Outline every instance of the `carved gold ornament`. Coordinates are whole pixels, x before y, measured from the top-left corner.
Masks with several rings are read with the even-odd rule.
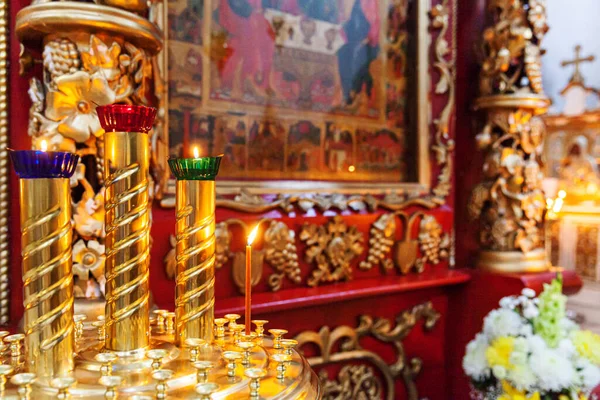
[[[360,269],[369,270],[376,266],[381,265],[386,270],[391,270],[394,266],[393,261],[388,257],[394,244],[394,239],[396,228],[395,215],[387,213],[381,215],[373,224],[370,230],[369,246],[367,259],[359,264]]]
[[[420,273],[424,268],[425,263],[437,264],[441,262],[441,260],[448,259],[449,255],[451,242],[449,234],[443,232],[442,226],[433,215],[423,215],[419,225],[419,231],[418,238],[419,246],[422,256],[418,263],[417,269]]]
[[[444,0],[441,4],[434,6],[430,13],[431,25],[434,29],[439,31],[434,43],[434,61],[433,66],[439,73],[439,79],[435,86],[435,93],[439,95],[447,95],[447,101],[438,118],[434,119],[435,133],[434,142],[431,147],[439,170],[437,182],[432,191],[435,196],[433,200],[438,205],[444,204],[446,198],[450,193],[451,189],[452,161],[452,153],[456,144],[453,139],[449,137],[451,116],[454,108],[455,94],[455,56],[456,50],[450,47],[446,38],[450,23],[448,0]],[[452,43],[455,43],[456,11],[454,14],[452,29]],[[455,6],[458,1],[454,1]]]
[[[246,287],[245,282],[246,262],[245,253],[241,252],[237,252],[233,254],[232,278],[235,285],[237,287],[240,294],[244,295]],[[265,256],[264,251],[252,248],[251,269],[251,286],[253,287],[257,285],[262,279],[264,260]]]
[[[482,49],[483,60],[480,77],[480,90],[482,95],[521,93],[543,94],[543,90],[541,82],[540,43],[548,29],[546,22],[545,1],[541,0],[493,0],[488,3],[488,12],[493,16],[495,23],[484,31]]]
[[[109,86],[106,78],[100,73],[91,74],[83,71],[78,71],[72,74],[59,76],[54,82],[56,89],[52,89],[47,93],[46,102],[46,115],[50,120],[58,122],[57,129],[58,133],[79,143],[87,141],[91,135],[98,136],[104,133],[96,113],[96,107],[100,105],[106,105],[114,103],[116,98],[115,94]]]
[[[221,222],[216,224],[215,232],[216,244],[215,267],[218,269],[228,262],[230,255],[230,246],[232,238],[231,232],[229,231],[227,222]]]
[[[304,224],[300,232],[299,239],[306,244],[305,258],[308,264],[315,263],[316,267],[308,279],[308,285],[312,287],[317,286],[323,282],[335,282],[348,280],[352,279],[352,261],[363,252],[363,236],[355,226],[348,227],[339,215],[322,225]]]
[[[403,341],[422,319],[426,331],[432,330],[440,317],[431,302],[425,302],[401,313],[395,318],[395,325],[388,319],[378,319],[365,315],[359,316],[359,325],[355,328],[340,326],[332,330],[327,326],[322,327],[319,332],[305,331],[296,336],[299,349],[308,344],[316,346],[319,351],[318,355],[307,359],[312,367],[324,367],[328,365],[342,365],[337,377],[330,377],[322,369],[320,373],[324,390],[324,399],[348,400],[363,399],[380,399],[383,392],[388,400],[392,400],[401,395],[395,393],[395,380],[402,379],[406,392],[406,397],[410,400],[418,400],[418,391],[415,381],[423,366],[421,359],[407,357]],[[361,339],[368,337],[384,344],[391,344],[395,350],[395,360],[389,365],[382,356],[361,346]]]
[[[334,379],[329,379],[329,373],[324,369],[319,372],[319,378],[323,387],[323,400],[353,399],[374,400],[380,400],[382,397],[382,385],[376,375],[373,367],[365,365],[344,365]]]
[[[105,256],[104,254],[105,250],[105,245],[100,245],[98,241],[94,240],[90,240],[86,243],[82,240],[78,240],[73,246],[73,270],[74,274],[79,276],[79,278],[85,281],[89,279],[90,272],[97,280],[104,274]]]
[[[264,235],[265,251],[265,259],[275,271],[269,276],[268,281],[269,287],[274,291],[280,290],[282,286],[282,282],[285,276],[292,282],[296,284],[301,283],[300,269],[298,259],[297,249],[295,243],[295,235],[294,231],[288,228],[287,225],[279,221],[271,221],[269,226]]]
[[[361,269],[368,270],[381,264],[385,272],[393,269],[395,264],[401,274],[407,274],[413,269],[418,273],[423,272],[426,264],[437,264],[443,260],[448,259],[451,242],[449,234],[443,232],[442,226],[433,215],[427,215],[421,212],[417,212],[409,215],[401,211],[394,213],[382,214],[373,224],[370,231],[369,247],[367,259],[360,264]],[[410,238],[413,230],[413,224],[420,218],[418,238]],[[398,225],[402,228],[400,241],[395,240]],[[396,224],[396,216],[402,221],[401,225]],[[395,256],[392,260],[391,255],[393,248]]]
[[[484,31],[482,51],[484,56],[480,78],[481,97],[476,100],[476,107],[485,111],[486,120],[481,131],[476,137],[477,145],[485,154],[483,169],[485,179],[474,188],[468,207],[470,217],[474,220],[479,220],[480,267],[509,272],[526,271],[539,271],[547,268],[544,247],[544,229],[546,206],[545,198],[541,188],[542,175],[540,163],[546,131],[544,123],[538,115],[545,112],[550,103],[543,93],[540,58],[543,53],[539,45],[547,30],[544,0],[494,0],[489,3],[488,11],[492,16],[493,24]]]

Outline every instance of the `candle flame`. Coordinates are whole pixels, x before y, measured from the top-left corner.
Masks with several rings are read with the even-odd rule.
[[[198,146],[194,146],[193,150],[193,154],[194,158],[199,158],[200,156],[200,150]]]
[[[40,147],[41,151],[46,152],[47,150],[47,141],[45,140],[41,140],[40,145]]]
[[[247,243],[249,246],[252,245],[252,244],[256,237],[258,230],[258,224],[251,232],[249,236],[248,237]]]

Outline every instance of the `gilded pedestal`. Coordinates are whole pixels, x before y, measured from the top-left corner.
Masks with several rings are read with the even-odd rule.
[[[20,179],[20,209],[24,303],[24,326],[27,369],[40,377],[65,376],[73,370],[74,339],[72,254],[71,249],[72,240],[70,191],[68,178]]]
[[[170,159],[169,164],[177,179],[176,210],[176,303],[176,341],[183,346],[186,338],[200,338],[208,341],[212,340],[212,334],[214,314],[215,255],[216,249],[215,226],[215,179],[220,163],[220,157],[206,157],[191,159]]]
[[[201,338],[208,341],[212,340],[212,330],[214,314],[215,254],[215,181],[207,181],[183,180],[177,182],[177,201],[176,205],[177,231],[176,303],[176,337],[179,343],[183,344],[186,338]]]
[[[117,352],[127,352],[147,347],[149,343],[149,279],[150,245],[149,173],[149,147],[147,131],[117,131],[121,122],[126,125],[129,121],[121,113],[126,114],[128,109],[145,112],[146,107],[123,106],[98,107],[99,116],[105,131],[105,202],[106,258],[106,299],[105,322],[106,348]],[[148,129],[153,125],[150,121]],[[138,129],[132,126],[131,130]]]

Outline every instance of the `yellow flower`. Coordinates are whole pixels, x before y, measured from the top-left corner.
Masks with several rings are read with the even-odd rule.
[[[500,337],[494,340],[490,346],[486,351],[486,357],[488,362],[491,367],[497,366],[501,366],[508,370],[512,369],[512,365],[510,362],[510,358],[512,351],[513,353],[515,339],[512,337]]]
[[[586,330],[581,330],[573,332],[572,337],[573,343],[578,352],[582,357],[586,358],[593,363],[600,366],[600,335],[594,334],[593,332]]]
[[[541,400],[541,397],[538,391],[528,395],[523,391],[520,391],[511,386],[508,382],[503,380],[502,383],[503,394],[496,400]]]
[[[96,111],[96,107],[100,105],[106,105],[114,103],[116,98],[105,77],[101,74],[92,75],[83,71],[79,71],[72,74],[62,75],[55,80],[56,89],[48,92],[46,100],[47,101],[46,116],[52,120],[59,122],[58,132],[64,136],[72,139],[76,142],[82,143],[89,139],[90,135],[100,136],[104,132],[99,123]]]

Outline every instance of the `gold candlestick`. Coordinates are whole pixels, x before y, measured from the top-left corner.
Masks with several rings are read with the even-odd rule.
[[[22,262],[24,304],[25,359],[27,370],[41,377],[65,376],[73,370],[74,364],[72,355],[75,348],[74,344],[72,250],[71,200],[69,178],[74,172],[79,157],[71,153],[38,151],[12,151],[11,155],[16,172],[19,177]],[[17,353],[13,347],[13,355]]]
[[[150,216],[149,203],[149,145],[147,132],[151,129],[157,109],[142,106],[114,105],[98,107],[97,112],[105,134],[104,166],[105,186],[106,273],[105,346],[111,351],[126,352],[148,347],[150,330],[149,313]]]
[[[214,309],[215,258],[216,245],[215,236],[215,179],[220,163],[221,157],[200,157],[196,148],[195,159],[169,159],[169,166],[177,179],[176,202],[176,250],[177,254],[176,277],[176,328],[175,337],[178,344],[183,345],[187,338],[200,338],[208,342],[212,341],[213,331]]]

